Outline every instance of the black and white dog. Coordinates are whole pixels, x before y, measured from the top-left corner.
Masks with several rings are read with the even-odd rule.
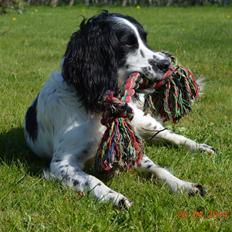
[[[25,119],[25,134],[26,142],[36,155],[50,159],[50,176],[60,180],[66,185],[71,187],[77,191],[88,192],[101,201],[109,201],[118,206],[130,207],[131,203],[125,196],[109,188],[101,181],[95,177],[84,172],[85,163],[95,157],[97,147],[105,129],[100,123],[101,113],[105,110],[101,103],[103,96],[107,90],[112,90],[116,94],[121,83],[134,71],[140,72],[153,81],[160,80],[170,64],[169,58],[164,54],[150,50],[146,44],[146,33],[141,24],[131,17],[115,13],[102,12],[102,13],[82,22],[78,31],[73,34],[67,46],[62,63],[62,71],[53,73],[27,112]],[[134,112],[132,123],[141,136],[152,135],[158,131],[156,138],[164,139],[175,144],[181,144],[192,150],[199,150],[214,154],[214,149],[206,144],[199,144],[183,136],[175,134],[169,130],[163,130],[164,128],[157,120],[149,115],[145,115],[141,108],[143,101],[143,94],[138,94],[139,100],[134,99],[130,105]],[[199,184],[192,183],[179,179],[166,170],[157,165],[144,155],[141,165],[135,169],[152,173],[159,179],[163,181],[175,192],[184,190],[191,194],[198,193],[203,194],[203,187]]]

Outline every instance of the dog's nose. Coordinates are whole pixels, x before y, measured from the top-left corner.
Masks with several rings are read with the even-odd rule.
[[[162,59],[157,62],[157,67],[164,72],[166,72],[168,69],[170,65],[170,61],[167,57],[167,59]]]
[[[152,66],[153,70],[157,70],[157,68],[162,71],[165,72],[167,71],[170,65],[170,59],[168,58],[165,58],[161,59],[149,59],[148,61],[151,66]]]

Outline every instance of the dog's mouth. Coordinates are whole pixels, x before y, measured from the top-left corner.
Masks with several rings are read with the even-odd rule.
[[[134,73],[139,73],[139,77],[140,79],[139,84],[135,90],[138,93],[151,94],[155,92],[156,91],[154,86],[158,85],[157,84],[157,83],[162,82],[167,72],[170,70],[171,64],[170,64],[168,68],[169,69],[164,70],[160,70],[155,73],[155,75],[151,75],[151,73],[147,72],[139,71]]]
[[[151,80],[151,79],[146,77],[144,74],[140,73],[139,72],[140,76],[140,80],[138,85],[136,89],[135,88],[136,93],[150,94],[154,93],[155,89],[154,88],[155,83],[159,81],[160,80]]]

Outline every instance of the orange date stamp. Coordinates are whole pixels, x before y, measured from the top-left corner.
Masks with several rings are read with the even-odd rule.
[[[229,217],[229,213],[227,210],[221,211],[215,210],[211,210],[205,211],[201,210],[197,211],[199,210],[190,211],[192,212],[185,210],[187,209],[182,209],[177,212],[177,217],[180,219],[185,219],[189,218],[198,219],[228,219]]]

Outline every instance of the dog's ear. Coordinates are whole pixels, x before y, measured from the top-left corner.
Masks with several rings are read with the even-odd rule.
[[[93,111],[97,112],[102,110],[101,106],[102,98],[107,90],[112,90],[117,93],[117,75],[119,55],[117,51],[118,41],[116,36],[110,26],[106,21],[96,22],[92,18],[86,22],[83,20],[80,26],[80,30],[74,33],[71,38],[64,56],[64,60],[62,72],[65,81],[75,87],[82,103],[88,111]]]

